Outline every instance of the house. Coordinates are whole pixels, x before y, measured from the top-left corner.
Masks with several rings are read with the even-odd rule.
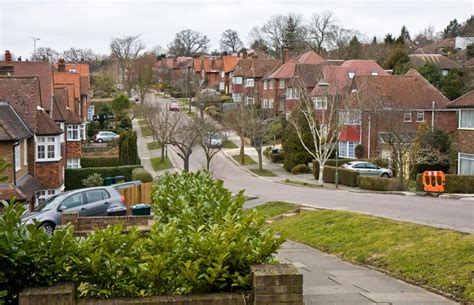
[[[204,82],[206,88],[214,89],[218,89],[221,78],[221,71],[223,62],[221,58],[209,57],[202,57],[202,65],[201,78]]]
[[[442,71],[442,75],[444,76],[448,75],[448,72],[453,69],[461,69],[461,65],[460,65],[446,56],[439,54],[411,54],[409,56],[411,65],[417,68],[422,66],[426,64],[432,64],[438,67]]]
[[[63,145],[60,140],[63,132],[57,125],[46,110],[39,105],[44,104],[42,100],[39,77],[31,76],[0,76],[0,150],[5,158],[14,166],[7,172],[8,182],[0,187],[0,199],[9,199],[12,194],[24,201],[33,201],[40,202],[48,196],[60,193],[64,188],[64,172]]]
[[[468,45],[474,44],[474,37],[456,37],[455,40],[455,49],[458,50],[462,50],[466,49]]]
[[[474,90],[467,93],[448,104],[448,108],[457,110],[457,133],[458,155],[458,166],[457,173],[461,175],[474,175]]]
[[[231,80],[231,73],[236,70],[235,69],[237,66],[239,62],[239,58],[236,56],[223,56],[222,59],[222,67],[220,72],[221,74],[219,86],[219,91],[225,94],[230,94],[232,93]]]
[[[422,48],[419,48],[414,51],[413,54],[441,54],[446,55],[450,54],[455,47],[455,39],[453,38],[445,38],[447,39],[440,40],[433,43]]]

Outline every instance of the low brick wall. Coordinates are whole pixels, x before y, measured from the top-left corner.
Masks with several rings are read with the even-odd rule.
[[[78,213],[72,213],[64,212],[61,221],[61,225],[65,225],[69,223],[73,226],[75,232],[85,232],[90,231],[96,228],[103,229],[110,225],[114,225],[122,223],[125,227],[136,226],[142,229],[148,228],[154,223],[153,216],[109,216],[87,217],[79,217]]]
[[[273,304],[288,305],[304,305],[302,291],[303,277],[293,265],[281,264],[279,265],[260,265],[251,267],[253,292],[249,295],[237,293],[223,293],[181,296],[158,296],[139,298],[86,299],[82,299],[76,300],[76,290],[73,284],[68,283],[64,284],[58,284],[52,287],[26,288],[20,294],[19,305],[37,305],[50,304],[73,305],[136,305],[140,304],[157,305],[242,305],[250,304],[259,305],[269,305]]]

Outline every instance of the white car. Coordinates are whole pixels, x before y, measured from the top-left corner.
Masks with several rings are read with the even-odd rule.
[[[221,147],[223,144],[223,140],[222,136],[218,133],[208,133],[207,135],[207,139],[206,143],[208,147],[215,148]]]
[[[352,161],[346,163],[341,166],[344,168],[351,169],[357,171],[361,175],[370,176],[374,176],[390,178],[394,176],[392,170],[386,168],[382,168],[370,162],[364,161]]]
[[[119,139],[119,135],[115,134],[114,132],[108,131],[101,131],[97,133],[94,138],[94,141],[98,143],[109,142],[114,141]]]

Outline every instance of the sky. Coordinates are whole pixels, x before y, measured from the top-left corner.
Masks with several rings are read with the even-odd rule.
[[[242,40],[248,45],[248,32],[256,25],[261,25],[273,15],[292,13],[300,14],[307,19],[312,14],[329,10],[336,16],[342,26],[355,29],[368,37],[383,37],[387,33],[399,34],[402,25],[406,25],[412,36],[431,24],[439,32],[454,18],[463,21],[470,17],[474,10],[474,0],[312,0],[228,0],[224,1],[212,0],[140,0],[133,1],[107,0],[68,0],[58,1],[36,0],[0,0],[0,49],[1,55],[7,48],[16,56],[29,57],[33,51],[33,41],[30,37],[40,38],[36,47],[50,47],[60,52],[72,47],[81,48],[89,48],[100,54],[108,54],[110,42],[114,37],[139,34],[148,48],[158,45],[165,47],[172,41],[176,32],[188,28],[202,32],[211,40],[211,49],[218,49],[221,33],[227,29],[233,29],[238,31]]]

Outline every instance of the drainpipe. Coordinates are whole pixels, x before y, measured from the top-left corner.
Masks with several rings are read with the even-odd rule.
[[[435,130],[434,129],[434,125],[435,111],[435,101],[432,101],[432,118],[431,127],[431,131]]]
[[[15,187],[16,185],[16,181],[17,183],[16,176],[16,170],[15,166],[16,162],[15,155],[15,149],[16,145],[13,145],[12,147],[12,151],[13,167],[13,180]],[[20,154],[21,156],[21,153]]]
[[[371,117],[369,114],[368,121],[368,159],[370,159],[371,153]]]

